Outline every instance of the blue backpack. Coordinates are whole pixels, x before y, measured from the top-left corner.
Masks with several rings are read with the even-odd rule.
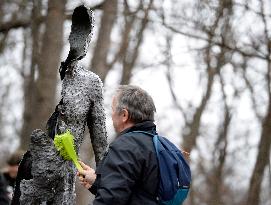
[[[153,136],[153,141],[157,156],[159,169],[160,173],[160,180],[158,194],[159,205],[181,205],[187,197],[191,182],[191,173],[190,168],[180,150],[172,143],[167,139],[156,134],[152,134],[147,132],[141,131],[134,131],[132,132],[142,133]]]

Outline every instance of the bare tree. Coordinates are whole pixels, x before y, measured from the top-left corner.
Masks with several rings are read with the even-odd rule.
[[[124,35],[125,37],[123,43],[123,53],[121,54],[122,58],[122,73],[121,84],[128,84],[131,78],[132,69],[134,68],[136,60],[137,60],[140,46],[143,40],[143,38],[144,32],[147,26],[149,13],[152,8],[153,2],[153,0],[150,0],[145,9],[144,6],[143,1],[139,4],[138,11],[141,10],[144,12],[143,18],[138,22],[139,26],[136,25],[135,18],[137,16],[129,16],[130,10],[129,12],[129,7],[127,3],[125,5],[125,26]],[[132,32],[131,32],[133,28],[137,28],[138,26],[138,29],[133,37],[131,36]]]
[[[268,59],[269,53],[266,57],[261,53],[256,51],[252,52],[254,48],[249,49],[233,47],[235,40],[235,36],[232,35],[232,30],[231,19],[233,15],[233,2],[229,1],[221,1],[215,12],[215,18],[216,18],[211,26],[201,25],[200,33],[205,33],[208,38],[197,36],[197,32],[192,34],[185,32],[180,32],[167,25],[163,18],[163,24],[172,31],[196,39],[206,40],[207,45],[205,49],[200,50],[200,54],[204,52],[204,61],[207,68],[208,79],[207,83],[207,87],[199,107],[196,110],[191,121],[192,122],[187,121],[187,117],[183,109],[177,101],[176,93],[174,91],[172,87],[172,80],[170,76],[169,81],[173,98],[173,99],[178,108],[183,114],[186,121],[185,129],[189,132],[184,134],[184,141],[183,148],[191,151],[196,144],[196,140],[199,133],[199,129],[201,125],[201,119],[202,113],[206,110],[206,106],[211,94],[211,90],[214,80],[214,78],[218,73],[221,79],[220,71],[226,63],[232,63],[232,56],[235,52],[240,54],[245,58],[251,58]],[[226,157],[227,139],[228,131],[231,120],[231,116],[227,107],[226,102],[225,104],[224,125],[220,128],[213,156],[219,157],[214,162],[214,167],[211,173],[204,172],[208,180],[205,182],[209,185],[211,196],[204,196],[203,201],[205,200],[207,204],[223,204],[227,202],[222,197],[223,194],[227,194],[225,191],[226,187],[224,181],[226,176],[223,175]],[[261,160],[256,160],[259,162],[265,159],[263,163],[259,163],[254,167],[258,167],[255,171],[259,173],[263,176],[263,168],[268,163],[268,159],[270,147],[270,141],[266,141],[267,137],[266,137],[259,147],[259,152],[261,156]],[[251,196],[259,194],[261,178],[255,176],[254,183],[258,180],[256,188],[252,189],[253,194]],[[220,54],[213,53],[212,48],[214,46],[219,46]],[[192,188],[191,198],[197,197],[201,196]],[[191,199],[189,204],[197,204],[196,199]],[[249,198],[246,204],[251,204],[252,198]],[[269,134],[271,130],[265,130],[266,128],[262,131]],[[252,87],[248,87],[254,95],[255,94]],[[225,91],[222,90],[225,102]],[[264,125],[269,124],[265,120]],[[221,82],[221,83],[223,87],[223,82]]]
[[[121,38],[120,45],[117,51],[114,55],[111,61],[106,63],[106,68],[107,68],[106,72],[103,72],[102,77],[118,62],[122,64],[122,71],[120,83],[123,84],[128,84],[130,80],[132,70],[135,66],[136,60],[137,60],[140,46],[142,44],[144,32],[147,27],[149,20],[148,16],[153,4],[153,0],[150,0],[146,6],[144,0],[141,0],[135,10],[131,10],[130,6],[126,0],[123,1],[124,5],[123,17],[124,19],[124,26],[121,32]],[[139,12],[143,12],[143,17],[139,17]],[[96,72],[99,73],[99,71]]]
[[[265,1],[261,0],[259,2],[261,6],[260,13],[261,18],[264,25],[263,41],[265,46],[266,54],[266,59],[267,71],[265,75],[266,83],[266,91],[268,98],[267,112],[262,122],[262,130],[260,140],[258,147],[258,152],[255,165],[252,174],[250,181],[250,184],[248,192],[247,205],[258,205],[260,202],[261,185],[262,183],[265,168],[267,168],[270,159],[271,141],[271,84],[270,86],[271,80],[271,38],[270,40],[271,34],[268,28],[268,24],[270,24],[270,20],[268,23],[267,17],[264,11],[265,5]]]
[[[6,106],[8,96],[10,91],[9,92],[9,88],[10,86],[5,87],[3,90],[4,86],[0,84],[1,91],[0,94],[0,100],[1,98],[0,105],[0,127],[2,131],[1,133],[0,131],[0,142],[1,146],[0,163],[0,168],[1,168],[5,165],[6,161],[7,158],[9,154],[9,150],[5,149],[4,148],[5,143],[4,142],[6,137],[5,135],[4,128],[5,122],[4,118],[5,119],[3,110]]]
[[[225,53],[227,49],[222,47],[222,51],[218,55],[212,51],[214,39],[217,39],[216,33],[222,35],[225,30],[218,30],[228,25],[229,21],[229,15],[232,9],[232,5],[230,1],[225,2],[221,2],[218,6],[214,12],[215,13],[214,18],[211,25],[197,25],[202,32],[207,36],[206,40],[207,46],[199,51],[199,56],[203,55],[203,64],[206,68],[207,80],[207,85],[204,94],[198,107],[196,108],[191,121],[188,121],[185,116],[186,121],[185,124],[183,138],[184,139],[182,147],[186,150],[190,152],[195,147],[197,136],[198,138],[201,122],[201,118],[204,111],[211,96],[214,79],[215,76],[220,69],[225,65],[226,61],[225,57],[229,54]],[[170,82],[171,92],[176,105],[178,104],[173,88]],[[161,16],[163,24],[166,25],[165,19],[164,15]],[[179,104],[177,107],[183,112],[183,110]],[[226,42],[222,40],[223,45]],[[212,63],[216,61],[216,64]],[[172,30],[175,32],[177,30]]]
[[[108,66],[108,56],[111,44],[112,38],[111,40],[111,35],[114,24],[117,18],[118,4],[118,0],[105,0],[102,7],[103,14],[101,19],[101,23],[99,31],[98,37],[91,62],[91,70],[95,73],[100,77],[103,82],[110,68]]]
[[[29,130],[23,130],[23,132],[28,132],[23,135],[21,146],[22,148],[27,149],[30,139],[27,135],[31,128],[45,128],[45,124],[50,114],[53,110],[55,105],[57,74],[60,61],[60,56],[62,48],[63,34],[63,25],[65,18],[65,5],[66,1],[48,0],[48,11],[47,16],[45,22],[45,31],[43,37],[41,48],[41,52],[39,56],[38,35],[38,26],[34,21],[32,26],[33,46],[35,46],[32,52],[32,63],[30,75],[30,80],[29,85],[33,84],[33,77],[35,70],[36,65],[37,67],[37,73],[38,77],[35,83],[34,91],[28,99],[30,102],[31,107],[27,107],[32,111],[25,110],[25,115],[30,121],[28,125],[24,125],[29,127]],[[39,6],[35,2],[33,10],[33,15],[38,15],[34,13],[37,12]],[[24,123],[28,123],[27,121]]]
[[[24,80],[24,104],[23,123],[21,131],[21,141],[26,143],[22,143],[21,145],[23,149],[27,149],[30,141],[30,133],[37,127],[34,127],[33,123],[36,119],[32,109],[35,107],[35,95],[36,91],[35,78],[35,73],[37,73],[38,69],[39,58],[41,43],[40,44],[41,36],[40,23],[37,18],[41,15],[42,4],[41,6],[41,1],[33,1],[32,16],[33,22],[32,20],[31,29],[32,44],[31,53],[32,51],[31,60],[31,64],[30,68],[24,68],[23,74]],[[29,42],[25,42],[25,46],[26,48]],[[27,38],[26,41],[30,41]],[[27,33],[27,29],[25,32]]]
[[[222,205],[226,203],[223,199],[223,195],[227,192],[227,187],[224,182],[225,182],[225,166],[227,154],[228,140],[229,130],[232,114],[231,116],[230,110],[227,104],[227,97],[225,93],[224,82],[221,73],[219,73],[220,80],[224,106],[224,118],[221,127],[219,127],[218,136],[218,137],[215,143],[213,152],[212,157],[213,155],[213,162],[212,177],[208,178],[210,179],[210,193],[212,193],[208,199],[209,203],[207,204],[213,205],[220,204]]]

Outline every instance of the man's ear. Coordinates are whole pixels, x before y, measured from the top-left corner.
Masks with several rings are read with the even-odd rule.
[[[129,119],[129,113],[127,109],[123,109],[122,112],[122,120],[123,122],[127,122]]]

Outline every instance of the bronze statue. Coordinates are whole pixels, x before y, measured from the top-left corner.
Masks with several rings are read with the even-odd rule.
[[[76,169],[71,161],[66,161],[60,156],[53,143],[54,135],[64,133],[68,128],[73,135],[75,140],[75,148],[78,153],[81,144],[83,140],[86,124],[88,127],[97,164],[102,159],[103,155],[107,148],[107,135],[105,121],[105,115],[103,101],[103,86],[101,80],[97,75],[78,64],[78,61],[83,58],[86,54],[91,35],[93,24],[92,12],[84,6],[79,6],[73,11],[71,32],[69,37],[70,49],[67,59],[61,63],[60,71],[60,75],[62,82],[62,90],[61,94],[62,98],[47,123],[47,133],[39,129],[33,131],[29,148],[20,165],[12,204],[75,204],[75,177]]]

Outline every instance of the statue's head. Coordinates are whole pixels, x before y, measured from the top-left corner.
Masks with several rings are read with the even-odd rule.
[[[70,50],[67,60],[65,60],[69,62],[82,59],[86,54],[91,37],[93,26],[93,20],[92,11],[87,8],[83,5],[82,5],[75,8],[73,13],[72,16],[72,21],[71,32],[69,36]]]
[[[62,62],[59,70],[61,78],[61,80],[63,80],[65,76],[67,69],[72,62],[75,62],[84,58],[87,52],[92,33],[93,27],[93,20],[92,11],[87,8],[83,5],[76,7],[73,13],[72,18],[72,22],[71,31],[69,36],[70,50],[67,59],[63,62]],[[70,68],[71,71],[74,68]]]

